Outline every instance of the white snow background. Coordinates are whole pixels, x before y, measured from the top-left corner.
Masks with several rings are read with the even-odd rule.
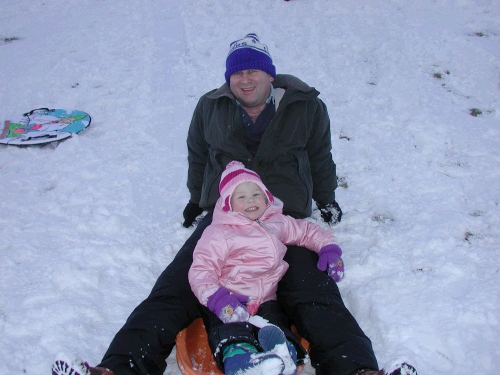
[[[500,3],[496,0],[290,0],[167,0],[129,1],[107,0],[2,0],[0,7],[0,117],[3,121],[38,107],[81,109],[92,115],[91,127],[62,143],[28,147],[0,146],[0,375],[49,374],[53,358],[60,351],[76,355],[97,365],[113,337],[136,305],[148,295],[155,281],[193,230],[181,227],[182,212],[189,197],[186,186],[187,156],[185,141],[192,112],[200,95],[222,84],[229,43],[253,31],[268,45],[278,72],[292,74],[318,89],[330,112],[334,160],[338,166],[339,185],[336,197],[344,212],[342,222],[333,228],[343,249],[347,275],[339,285],[346,304],[373,343],[380,366],[389,368],[399,361],[409,361],[423,375],[466,374],[497,374],[500,367],[500,274]],[[172,353],[166,374],[180,374]]]

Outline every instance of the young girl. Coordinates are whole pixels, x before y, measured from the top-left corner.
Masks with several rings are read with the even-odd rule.
[[[276,292],[278,283],[288,268],[288,264],[283,259],[287,250],[285,244],[307,247],[319,254],[318,269],[327,270],[334,281],[339,281],[343,276],[342,252],[332,232],[306,220],[299,220],[282,214],[283,203],[268,191],[257,174],[245,168],[242,163],[235,161],[229,163],[222,175],[219,187],[220,197],[214,209],[212,224],[206,228],[194,251],[193,262],[189,272],[189,282],[194,293],[202,305],[206,306],[209,311],[204,310],[204,318],[208,333],[210,345],[219,366],[228,375],[236,374],[240,375],[262,373],[271,374],[296,374],[296,364],[303,364],[307,354],[289,329],[289,325],[276,302]],[[250,316],[256,314],[273,323],[259,330],[247,322]]]

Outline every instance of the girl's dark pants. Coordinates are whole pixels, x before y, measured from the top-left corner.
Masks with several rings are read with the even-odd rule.
[[[344,304],[336,283],[325,273],[316,268],[317,254],[304,248],[289,245],[285,260],[290,266],[278,287],[278,301],[288,317],[295,325],[300,335],[310,342],[310,358],[317,375],[348,375],[360,368],[378,369],[378,365],[370,342]],[[175,338],[178,332],[189,325],[193,320],[201,316],[198,302],[191,290],[188,280],[188,272],[192,262],[193,251],[205,228],[211,223],[212,216],[209,212],[198,225],[193,233],[158,279],[151,293],[132,313],[112,341],[99,366],[106,367],[114,371],[115,375],[162,375],[166,368],[166,360],[175,345]]]
[[[259,329],[246,322],[232,323],[225,324],[213,313],[205,307],[200,305],[200,311],[207,331],[209,343],[212,353],[217,353],[215,357],[216,362],[219,368],[223,371],[223,348],[233,343],[244,342],[250,343],[260,350],[260,345],[257,338]],[[297,364],[299,365],[304,363],[307,353],[291,330],[289,320],[282,310],[277,301],[268,301],[260,305],[257,314],[271,323],[277,326],[284,332],[286,337],[295,347],[297,351]]]

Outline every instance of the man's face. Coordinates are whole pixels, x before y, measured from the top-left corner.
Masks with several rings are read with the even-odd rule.
[[[230,88],[233,94],[243,107],[248,108],[255,108],[264,104],[270,95],[270,83],[274,81],[274,78],[264,71],[251,69],[253,70],[245,70],[234,73],[230,77]]]

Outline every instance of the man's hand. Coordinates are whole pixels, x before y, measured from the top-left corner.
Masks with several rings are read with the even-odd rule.
[[[183,216],[185,220],[182,225],[187,228],[193,225],[194,222],[198,215],[199,216],[203,211],[203,209],[198,206],[198,204],[193,203],[190,201],[186,206],[183,212]]]
[[[331,202],[333,203],[329,203],[325,205],[317,204],[318,209],[320,210],[321,216],[324,222],[331,225],[335,224],[341,221],[342,215],[342,211],[340,207],[336,201]]]

